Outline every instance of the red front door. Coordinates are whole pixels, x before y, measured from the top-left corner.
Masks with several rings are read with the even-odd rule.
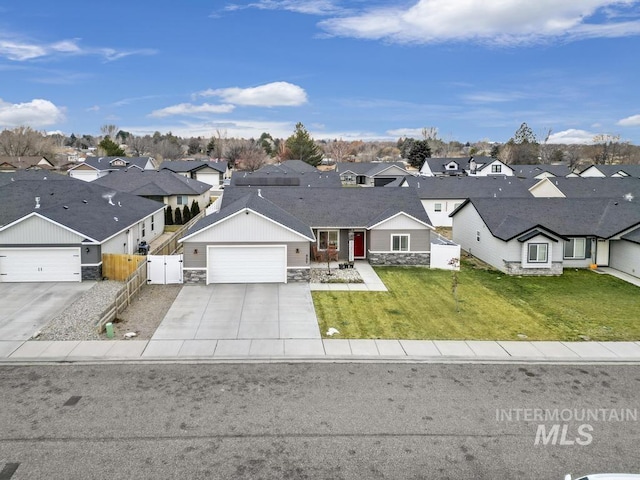
[[[354,257],[365,257],[365,236],[364,232],[354,232]]]

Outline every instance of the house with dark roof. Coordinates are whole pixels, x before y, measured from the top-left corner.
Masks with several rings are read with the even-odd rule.
[[[276,169],[267,168],[257,170],[253,172],[235,170],[231,176],[230,185],[234,186],[251,187],[268,187],[272,186],[295,187],[335,187],[340,188],[342,185],[339,175],[334,171],[323,172],[316,169],[310,172],[303,172],[291,171],[283,172]]]
[[[409,176],[404,179],[401,186],[415,188],[424,208],[435,227],[452,227],[452,219],[449,215],[468,198],[532,198],[526,185],[516,178],[500,176],[486,177],[458,176],[418,177]]]
[[[579,176],[584,177],[631,177],[640,178],[640,165],[635,164],[631,165],[592,165],[579,172]]]
[[[338,162],[334,171],[338,174],[343,185],[352,185],[380,187],[401,179],[409,175],[402,162]]]
[[[516,177],[524,179],[542,179],[546,177],[565,177],[572,173],[572,169],[567,165],[543,164],[518,164],[516,165],[511,165]]]
[[[496,158],[481,156],[467,158],[427,158],[420,171],[420,175],[428,177],[439,176],[463,176],[467,175],[480,177],[489,176],[513,176],[514,172],[513,168]]]
[[[85,160],[72,167],[67,171],[70,177],[90,182],[107,175],[113,171],[136,168],[140,170],[155,170],[157,166],[155,159],[151,157],[97,157],[87,156]]]
[[[19,156],[15,157],[7,156],[0,156],[0,173],[9,173],[21,170],[53,170],[56,166],[44,156]]]
[[[604,178],[600,177],[548,177],[540,180],[529,187],[529,191],[534,197],[545,198],[552,198],[556,197],[565,198],[606,198],[622,200],[627,199],[640,198],[640,179],[633,177],[619,177],[615,178],[611,177]]]
[[[324,252],[334,252],[341,263],[363,258],[376,265],[429,265],[432,225],[414,190],[410,188],[379,188],[363,189],[341,188],[275,187],[251,188],[231,186],[225,189],[220,210],[207,216],[195,224],[181,240],[184,256],[184,278],[186,283],[236,283],[309,281],[311,262],[321,260]]]
[[[285,160],[276,164],[269,164],[262,167],[256,171],[263,173],[278,173],[283,174],[294,173],[298,174],[305,173],[317,173],[319,169],[302,160]]]
[[[91,183],[48,172],[33,172],[18,172],[0,175],[0,203],[4,206],[0,211],[0,282],[53,282],[93,280],[102,278],[102,255],[106,253],[132,254],[137,251],[141,241],[149,243],[164,231],[164,205],[158,202]]]
[[[226,180],[231,177],[231,171],[227,161],[178,160],[174,161],[165,161],[160,166],[160,170],[167,170],[178,174],[187,178],[193,179],[210,185],[210,190],[219,190]]]
[[[620,200],[604,198],[487,198],[483,199],[471,198],[458,207],[451,215],[453,219],[453,240],[464,250],[507,274],[530,275],[560,275],[564,268],[587,268],[593,265],[609,266],[640,277],[640,244],[635,244],[640,226],[640,205],[637,200]]]
[[[172,207],[172,209],[190,207],[194,201],[202,210],[210,204],[210,185],[178,174],[168,170],[142,170],[134,168],[117,171],[96,180],[93,183],[115,190],[129,193],[160,202]]]

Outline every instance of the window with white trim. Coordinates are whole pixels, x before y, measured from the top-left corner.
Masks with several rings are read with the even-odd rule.
[[[405,251],[409,251],[409,240],[410,236],[407,234],[396,234],[391,236],[391,251],[398,252]]]
[[[442,210],[442,204],[440,203],[435,203],[434,206],[434,211],[437,212],[441,212]]]
[[[318,250],[325,250],[329,247],[332,247],[339,251],[339,230],[318,230]]]
[[[144,237],[145,237],[146,231],[146,222],[143,221],[142,226],[141,236]]]
[[[476,241],[478,241],[479,243],[480,239],[480,231],[478,231],[480,230],[476,231]]]
[[[155,216],[152,216],[151,219],[151,231],[154,231],[155,224],[154,219],[155,221]]]
[[[564,245],[564,259],[586,259],[586,238],[570,238]]]
[[[498,164],[493,164],[491,167],[491,172],[494,173],[501,173],[501,169],[502,165]]]
[[[188,205],[188,197],[185,195],[179,195],[176,197],[177,205]]]
[[[548,259],[548,243],[529,243],[528,246],[528,254],[527,258],[529,263],[547,263]]]

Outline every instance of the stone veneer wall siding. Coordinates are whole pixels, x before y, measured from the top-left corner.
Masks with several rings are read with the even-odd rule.
[[[563,266],[562,262],[552,262],[551,267],[549,268],[523,268],[521,262],[515,261],[504,261],[505,265],[506,273],[512,275],[544,276],[561,275],[563,272]]]
[[[306,283],[310,282],[311,274],[311,268],[288,268],[287,271],[287,282],[291,283],[293,282]]]
[[[183,270],[183,284],[200,285],[205,285],[206,281],[207,271],[205,270]]]
[[[407,266],[430,266],[430,253],[406,252],[374,252],[368,251],[368,260],[371,265],[384,265]]]
[[[88,280],[102,280],[102,265],[98,265],[96,266],[81,266],[81,278],[83,281]]]

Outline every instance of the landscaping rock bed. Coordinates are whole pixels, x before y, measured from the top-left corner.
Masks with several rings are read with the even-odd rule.
[[[329,270],[326,268],[311,268],[311,283],[364,283],[357,269],[353,268],[348,268],[340,269],[336,267]]]

